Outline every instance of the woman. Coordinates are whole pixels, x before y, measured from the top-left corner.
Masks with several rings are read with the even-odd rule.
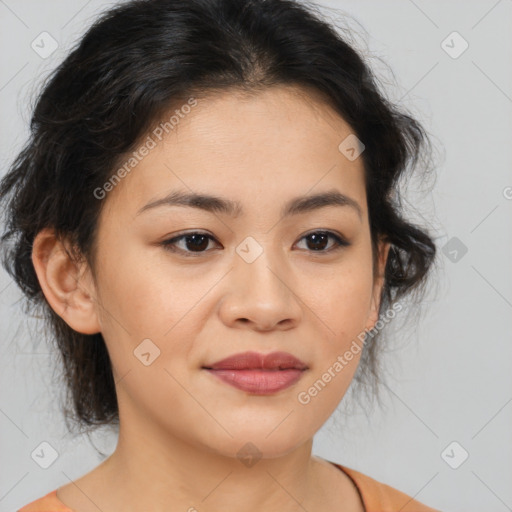
[[[21,508],[19,512],[181,510],[433,511],[409,496],[355,470],[311,455],[313,437],[338,406],[361,364],[360,377],[369,379],[376,366],[379,316],[400,306],[398,300],[424,286],[436,252],[429,234],[400,217],[396,183],[410,162],[415,165],[428,138],[420,124],[385,101],[361,57],[312,9],[291,0],[135,0],[115,7],[94,24],[45,86],[34,111],[31,138],[1,183],[0,198],[6,205],[7,229],[2,240],[16,239],[10,250],[5,249],[4,265],[28,297],[42,308],[60,352],[77,424],[119,426],[119,439],[114,453],[92,471]]]

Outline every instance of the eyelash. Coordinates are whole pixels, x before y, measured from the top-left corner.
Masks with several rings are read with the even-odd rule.
[[[180,235],[171,239],[165,240],[160,244],[166,250],[175,253],[182,253],[183,256],[188,257],[198,257],[210,251],[207,250],[203,251],[185,251],[174,246],[174,244],[183,239],[196,235],[207,237],[210,240],[216,241],[214,237],[206,233],[198,232],[192,232]],[[317,250],[319,251],[310,250],[309,252],[316,254],[323,254],[330,253],[351,245],[347,240],[333,232],[323,230],[319,230],[305,234],[300,240],[312,235],[317,234],[326,235],[335,240],[335,245],[331,248],[327,250]]]

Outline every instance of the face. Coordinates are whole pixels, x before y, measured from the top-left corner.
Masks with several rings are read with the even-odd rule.
[[[267,458],[285,454],[312,437],[333,412],[347,390],[359,362],[360,352],[341,365],[340,359],[363,331],[376,322],[381,281],[372,274],[372,256],[362,157],[350,161],[337,147],[353,130],[328,107],[297,89],[278,87],[249,98],[236,95],[233,91],[197,101],[197,105],[107,194],[99,225],[94,293],[98,302],[96,313],[114,368],[122,427],[156,430],[203,449],[233,457],[249,441]],[[224,358],[247,351],[265,354],[277,351],[290,353],[307,365],[297,379],[286,387],[266,394],[239,389],[205,368]],[[236,208],[219,207],[223,203],[211,201],[196,202],[196,206],[159,201],[173,194],[194,194],[214,196]],[[316,195],[328,193],[330,201],[304,201]]]

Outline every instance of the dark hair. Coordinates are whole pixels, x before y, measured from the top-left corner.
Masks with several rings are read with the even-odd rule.
[[[254,94],[266,88],[282,84],[294,85],[319,96],[348,123],[365,147],[362,153],[375,264],[377,239],[382,236],[391,243],[381,303],[381,312],[402,297],[422,290],[437,251],[428,232],[406,221],[400,213],[399,178],[408,170],[416,168],[430,144],[425,129],[414,119],[399,109],[380,92],[376,79],[364,60],[312,6],[292,0],[132,0],[113,8],[98,19],[47,81],[34,107],[29,140],[0,183],[0,201],[4,204],[6,229],[2,237],[2,263],[26,296],[28,306],[39,307],[61,355],[70,408],[66,411],[80,426],[118,424],[118,405],[109,355],[101,333],[86,336],[73,330],[51,309],[42,292],[30,256],[35,235],[45,227],[52,227],[61,240],[67,239],[75,249],[72,256],[87,261],[93,271],[98,218],[105,202],[97,199],[92,192],[105,184],[125,154],[133,150],[156,122],[190,96],[199,97],[225,90]],[[376,351],[378,334],[364,348],[356,380],[367,383],[378,380]]]

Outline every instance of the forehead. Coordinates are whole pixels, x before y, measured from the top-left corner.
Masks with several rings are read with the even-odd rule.
[[[335,188],[355,199],[365,209],[364,173],[362,157],[350,161],[338,148],[341,142],[353,133],[351,127],[314,92],[291,86],[275,86],[251,95],[229,90],[199,98],[192,107],[174,110],[163,116],[138,147],[152,146],[107,196],[108,209],[123,210],[132,216],[149,201],[154,200],[173,190],[210,193],[236,200],[247,206],[244,211],[274,209],[277,202],[284,203],[290,197]]]

